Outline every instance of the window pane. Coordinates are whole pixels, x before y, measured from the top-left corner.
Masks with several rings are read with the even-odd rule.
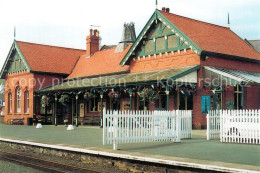
[[[157,38],[156,41],[156,49],[157,51],[162,50],[166,49],[165,48],[165,38],[163,37],[161,38]]]
[[[145,47],[145,52],[148,53],[149,53],[154,51],[154,41],[152,40],[150,40],[146,42]]]
[[[177,38],[179,38],[175,35],[170,35],[172,36],[168,36],[168,48],[177,48]]]
[[[21,111],[21,91],[19,87],[18,86],[16,93],[16,112],[20,113]]]
[[[29,113],[29,93],[27,90],[25,93],[25,111],[24,109],[25,113]]]
[[[8,112],[11,113],[12,113],[12,94],[10,92],[8,95],[9,100],[8,107]]]

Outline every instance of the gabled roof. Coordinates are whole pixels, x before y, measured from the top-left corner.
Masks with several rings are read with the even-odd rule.
[[[243,57],[251,59],[260,60],[260,54],[256,51],[250,46],[242,39],[231,30],[229,28],[216,25],[196,20],[169,13],[162,11],[159,12],[164,16],[173,24],[177,27],[188,37],[199,46],[201,50],[211,52],[237,56],[239,57]]]
[[[67,75],[71,73],[74,66],[78,59],[79,59],[80,55],[84,54],[86,52],[83,50],[75,49],[45,45],[40,44],[30,43],[19,41],[15,41],[17,44],[28,64],[32,72],[42,72],[46,73],[63,74]]]
[[[147,23],[130,49],[120,63],[122,65],[129,64],[130,58],[135,50],[139,45],[141,43],[144,36],[149,30],[153,23],[159,20],[165,24],[172,32],[176,33],[176,35],[181,37],[193,51],[199,55],[203,52],[207,52],[219,54],[228,55],[254,60],[260,61],[260,54],[256,51],[242,39],[233,32],[229,28],[216,25],[200,21],[177,15],[170,13],[164,11],[156,10]]]
[[[120,67],[119,63],[131,46],[129,45],[124,51],[120,52],[115,52],[116,47],[108,48],[110,49],[104,49],[94,53],[91,57],[87,57],[84,55],[81,56],[72,72],[68,77],[67,79],[77,78],[88,77],[93,76],[108,75],[119,73],[124,73],[129,71],[129,66]]]

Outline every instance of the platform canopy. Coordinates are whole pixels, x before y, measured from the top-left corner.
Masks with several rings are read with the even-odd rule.
[[[233,86],[241,84],[247,85],[245,84],[252,85],[260,85],[260,73],[255,73],[243,71],[228,69],[213,67],[208,66],[204,66],[204,81],[206,85],[207,83],[213,86],[229,85]]]
[[[166,83],[170,85],[174,83],[197,84],[197,71],[200,67],[199,65],[197,66],[192,66],[176,68],[167,69],[136,73],[130,73],[117,75],[103,76],[89,78],[87,77],[83,79],[71,80],[64,81],[64,82],[57,85],[52,86],[36,91],[39,93],[44,93],[62,91],[79,90],[91,88],[110,88],[124,86],[126,87],[131,86],[141,85],[154,84]]]

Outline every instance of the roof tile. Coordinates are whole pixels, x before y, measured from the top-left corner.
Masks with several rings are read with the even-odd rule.
[[[53,46],[30,43],[20,41],[16,41],[22,53],[30,67],[32,71],[41,72],[53,73],[62,74],[70,74],[75,64],[81,55],[85,53],[85,51],[83,50],[67,48]]]
[[[216,25],[200,21],[169,13],[162,11],[160,11],[163,15],[177,27],[194,42],[199,46],[202,50],[211,52],[237,56],[251,59],[260,60],[260,53],[257,52],[242,39],[229,29],[229,28]]]
[[[116,48],[106,49],[96,52],[90,57],[87,57],[84,55],[81,56],[74,69],[70,76],[69,75],[68,79],[74,78],[78,78],[83,77],[100,75],[116,73],[122,72],[129,71],[129,66],[126,65],[122,67],[119,64],[121,60],[130,48],[130,44],[125,50],[121,52],[115,53]]]

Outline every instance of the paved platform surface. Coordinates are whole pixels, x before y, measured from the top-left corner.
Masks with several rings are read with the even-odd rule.
[[[112,145],[102,145],[102,130],[98,127],[93,127],[81,126],[72,131],[67,131],[64,126],[45,126],[41,129],[37,129],[33,126],[28,126],[10,125],[0,124],[0,137],[4,138],[35,142],[53,145],[85,149],[89,150],[119,154],[125,154],[133,156],[161,159],[200,164],[220,166],[230,168],[244,169],[249,170],[260,171],[260,145],[238,144],[222,143],[218,140],[206,141],[206,130],[193,130],[193,139],[182,140],[181,143],[165,142],[159,142],[139,144],[122,144],[118,145],[119,150],[116,151],[112,150]]]

